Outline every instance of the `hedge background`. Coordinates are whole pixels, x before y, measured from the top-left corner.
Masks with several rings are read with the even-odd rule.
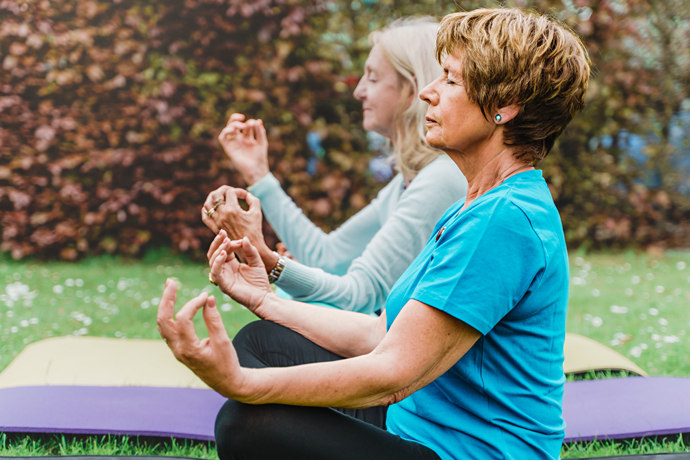
[[[402,15],[425,14],[440,16],[459,9],[453,2],[426,0],[355,0],[349,3],[326,0],[186,0],[178,3],[155,0],[0,0],[0,250],[18,259],[28,256],[71,259],[102,253],[138,255],[150,247],[167,246],[199,257],[213,237],[200,221],[199,210],[208,192],[223,184],[245,185],[224,155],[215,137],[232,111],[262,118],[269,131],[271,167],[287,191],[314,221],[326,229],[332,229],[363,207],[382,186],[369,170],[370,148],[361,124],[360,104],[352,96],[368,51],[367,33]],[[503,2],[553,13],[583,35],[597,68],[585,112],[575,120],[542,167],[562,216],[570,246],[690,246],[687,156],[690,104],[690,7],[681,0],[548,0]],[[496,5],[496,1],[462,2],[462,9]],[[267,237],[273,245],[276,238],[268,228]]]

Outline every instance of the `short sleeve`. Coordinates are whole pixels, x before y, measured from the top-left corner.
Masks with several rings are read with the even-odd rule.
[[[467,209],[455,219],[450,219],[430,255],[429,263],[412,294],[412,298],[445,312],[459,319],[485,335],[521,301],[532,285],[543,273],[546,262],[542,245],[527,217],[521,209],[506,198],[496,198]]]

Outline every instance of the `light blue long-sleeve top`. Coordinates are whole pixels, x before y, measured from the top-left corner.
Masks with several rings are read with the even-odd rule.
[[[370,313],[383,308],[391,288],[423,248],[438,220],[449,206],[466,196],[467,182],[457,165],[444,153],[422,170],[405,190],[403,176],[399,173],[383,188],[372,202],[334,231],[326,233],[310,221],[282,189],[277,179],[271,173],[249,188],[250,193],[260,199],[263,213],[278,236],[298,261],[287,259],[284,269],[276,285],[299,301],[325,303],[341,309]]]

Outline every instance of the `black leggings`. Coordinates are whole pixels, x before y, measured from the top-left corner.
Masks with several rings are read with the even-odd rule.
[[[272,404],[262,405],[250,405],[228,400],[219,412],[215,426],[215,436],[219,458],[223,460],[258,459],[297,459],[301,460],[324,459],[439,460],[438,455],[430,449],[417,443],[405,440],[384,430],[386,407],[375,407],[359,410],[293,406]],[[315,344],[294,331],[269,321],[257,321],[245,326],[233,340],[241,365],[248,368],[281,367],[320,362],[339,360],[343,358]]]

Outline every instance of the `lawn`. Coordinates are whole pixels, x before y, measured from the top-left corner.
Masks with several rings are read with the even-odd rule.
[[[155,323],[156,310],[166,277],[173,278],[179,285],[178,307],[204,289],[217,296],[227,331],[232,335],[255,317],[208,283],[206,266],[162,253],[137,261],[106,257],[90,259],[77,263],[53,262],[49,263],[0,261],[0,282],[4,281],[4,289],[0,290],[0,372],[29,343],[53,336],[82,335],[127,338],[160,339]],[[690,253],[674,251],[659,257],[630,252],[621,254],[571,254],[571,282],[567,330],[588,336],[621,352],[652,375],[690,376],[690,343],[685,335],[690,328]],[[49,454],[172,455],[215,458],[215,451],[210,445],[165,442],[158,444],[125,437],[93,438],[48,437],[19,439],[0,435],[0,456],[43,455]],[[567,458],[690,450],[679,437],[672,437],[667,441],[634,443],[624,445],[605,442],[567,446],[561,455]],[[199,314],[196,326],[201,337],[207,336]]]

